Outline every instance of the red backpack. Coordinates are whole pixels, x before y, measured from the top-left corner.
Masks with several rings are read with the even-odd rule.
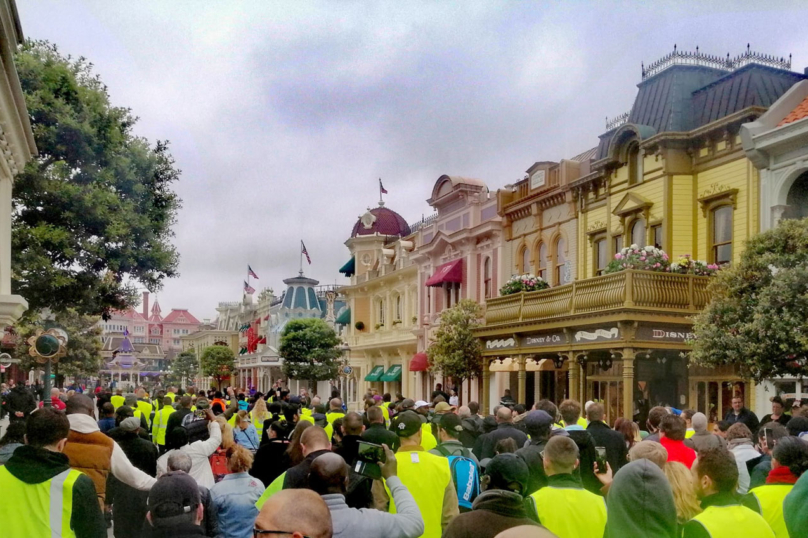
[[[216,483],[220,482],[226,474],[231,474],[227,467],[227,459],[225,450],[220,447],[209,458],[211,469]]]

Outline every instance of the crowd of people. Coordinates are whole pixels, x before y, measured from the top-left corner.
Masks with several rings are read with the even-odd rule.
[[[772,399],[772,413],[760,420],[736,397],[724,420],[711,425],[703,413],[660,406],[649,409],[643,425],[623,417],[608,422],[601,402],[539,401],[529,410],[506,393],[489,415],[474,401],[458,407],[457,393],[437,387],[428,401],[368,392],[359,411],[348,411],[336,390],[329,399],[292,394],[278,385],[266,394],[231,388],[224,392],[167,387],[150,394],[145,390],[51,391],[49,405],[38,405],[33,391],[21,385],[3,392],[3,409],[11,421],[0,441],[0,487],[5,494],[0,516],[11,536],[106,537],[110,527],[115,538],[205,536],[231,538],[286,535],[298,538],[537,537],[583,538],[618,537],[698,538],[731,535],[735,537],[808,537],[808,410],[797,405],[788,411],[779,396]]]

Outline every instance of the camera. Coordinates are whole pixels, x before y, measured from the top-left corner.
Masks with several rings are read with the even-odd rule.
[[[354,464],[354,471],[365,476],[375,479],[381,479],[381,468],[379,464],[386,462],[386,455],[383,446],[376,444],[363,441],[358,441],[358,449],[357,458]]]

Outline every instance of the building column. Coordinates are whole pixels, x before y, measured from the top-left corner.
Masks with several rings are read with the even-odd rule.
[[[624,348],[622,361],[623,365],[623,416],[633,421],[633,403],[634,381],[634,372],[635,350],[632,348]]]
[[[579,389],[580,385],[580,366],[575,358],[574,353],[569,356],[571,357],[568,369],[569,377],[569,398],[575,400],[580,401],[581,397]]]
[[[490,412],[489,402],[490,396],[490,362],[489,358],[485,357],[483,359],[483,370],[482,374],[483,380],[483,393],[480,399],[482,415],[488,415]]]
[[[518,372],[517,397],[517,403],[526,403],[526,367],[527,355],[520,355],[517,360],[519,369]]]

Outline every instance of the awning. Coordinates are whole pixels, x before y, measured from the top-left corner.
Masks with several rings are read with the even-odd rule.
[[[365,376],[364,380],[373,382],[377,381],[381,378],[384,373],[384,366],[379,365],[374,367],[369,374]]]
[[[392,365],[384,374],[379,381],[388,382],[396,382],[401,380],[402,370],[402,365]]]
[[[349,277],[355,275],[355,257],[353,257],[339,269],[339,273],[344,274]]]
[[[445,283],[461,283],[463,275],[463,260],[461,258],[442,265],[438,267],[430,278],[426,281],[425,285],[429,287],[439,286]]]
[[[410,362],[409,366],[409,370],[414,372],[421,371],[426,371],[428,368],[428,357],[426,353],[418,353],[413,356]]]
[[[350,308],[346,308],[335,320],[335,324],[350,325],[351,319],[351,312]]]

